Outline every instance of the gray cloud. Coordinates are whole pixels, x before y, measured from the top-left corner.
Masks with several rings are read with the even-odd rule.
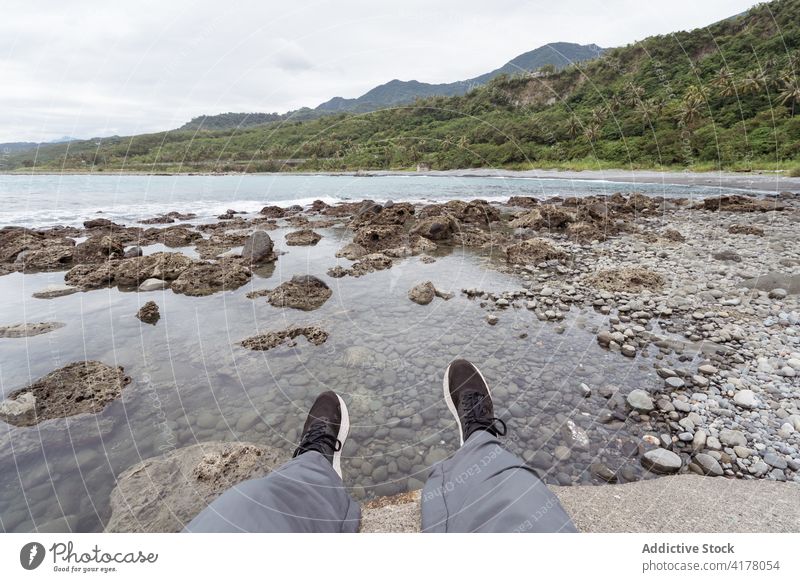
[[[314,106],[334,96],[354,97],[393,78],[446,82],[475,76],[499,66],[516,55],[549,42],[568,41],[616,47],[650,35],[703,26],[749,8],[754,0],[677,1],[659,5],[632,0],[583,1],[503,0],[410,0],[381,2],[353,0],[291,2],[286,0],[170,1],[144,0],[122,3],[93,0],[73,2],[5,0],[0,19],[0,141],[46,140],[68,134],[83,137],[154,131],[176,127],[195,115],[228,111],[284,111],[304,106]]]

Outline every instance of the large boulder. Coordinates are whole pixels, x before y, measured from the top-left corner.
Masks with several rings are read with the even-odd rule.
[[[59,232],[49,232],[39,231],[18,227],[5,227],[0,229],[0,263],[4,272],[9,272],[17,270],[22,271],[58,270],[67,268],[71,262],[75,244],[73,239],[64,236]]]
[[[312,246],[317,244],[321,240],[322,236],[310,229],[303,229],[288,233],[285,236],[288,245],[293,246]]]
[[[645,452],[641,459],[641,464],[647,469],[654,473],[665,474],[676,473],[681,469],[682,465],[681,457],[675,453],[666,449],[658,448]]]
[[[160,252],[150,255],[121,260],[116,266],[115,273],[115,282],[122,287],[130,287],[137,286],[144,281],[152,278],[171,281],[176,279],[195,262],[192,259],[180,253],[170,252]]]
[[[68,271],[65,275],[65,283],[71,286],[77,287],[85,291],[111,286],[115,283],[115,264],[110,262],[96,264],[85,264],[77,265]]]
[[[506,252],[508,262],[514,264],[536,264],[551,260],[563,260],[567,258],[568,254],[545,240],[537,238],[533,238],[507,247]]]
[[[197,444],[171,451],[161,456],[148,459],[129,468],[119,476],[110,497],[111,516],[105,528],[105,532],[179,532],[202,510],[224,491],[243,481],[264,476],[287,460],[286,455],[264,445],[242,442],[227,443],[214,442]]]
[[[367,225],[356,231],[353,242],[361,246],[371,252],[375,252],[402,246],[404,241],[404,231],[402,226],[398,225]]]
[[[273,205],[269,205],[271,206],[266,206],[261,209],[259,213],[268,218],[283,218],[286,213],[283,208]]]
[[[321,307],[332,295],[332,290],[320,279],[311,275],[294,275],[291,280],[283,283],[268,293],[268,302],[275,307],[288,307],[308,311]]]
[[[273,241],[267,232],[262,230],[258,230],[252,233],[245,243],[242,252],[242,257],[248,265],[257,265],[273,261],[277,258],[273,248]]]
[[[228,258],[213,262],[196,262],[182,273],[170,286],[175,293],[193,296],[205,296],[221,291],[235,290],[245,284],[251,278],[251,270],[237,259]]]
[[[458,229],[458,223],[454,218],[447,216],[434,216],[419,220],[410,231],[412,233],[433,241],[443,241],[452,239],[453,235]]]
[[[125,254],[124,244],[113,236],[103,235],[91,236],[84,241],[75,246],[73,257],[73,262],[78,263],[95,264],[104,262],[111,259],[122,259]]]
[[[25,414],[15,416],[3,415],[3,410],[8,411],[8,406],[0,408],[0,418],[10,424],[17,426],[32,426],[47,420],[72,416],[83,413],[96,413],[101,411],[112,401],[121,396],[123,388],[130,382],[130,378],[125,377],[123,367],[113,367],[97,361],[75,362],[50,373],[28,386],[10,393],[7,400],[18,403],[24,395],[26,407],[33,400],[34,406],[29,406]]]
[[[163,228],[149,228],[144,231],[141,244],[152,244],[159,243],[169,247],[183,247],[188,246],[202,237],[201,232],[180,225]]]

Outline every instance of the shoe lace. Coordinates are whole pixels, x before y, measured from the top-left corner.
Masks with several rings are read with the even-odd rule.
[[[505,436],[508,428],[502,419],[490,415],[490,410],[488,404],[491,402],[489,396],[476,391],[470,391],[461,395],[461,401],[465,426],[466,430],[464,435],[465,439],[472,433],[477,430],[484,430],[495,436]]]
[[[310,425],[309,429],[305,432],[301,441],[298,447],[293,454],[293,458],[303,453],[310,451],[315,451],[326,454],[330,448],[335,452],[341,451],[342,445],[341,441],[330,433],[327,422],[323,420],[318,420]]]

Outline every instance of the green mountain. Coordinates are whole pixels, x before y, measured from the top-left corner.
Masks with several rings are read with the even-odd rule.
[[[340,113],[303,121],[289,118],[249,128],[206,132],[178,131],[40,147],[36,164],[37,169],[71,168],[98,171],[123,169],[147,171],[226,171],[408,169],[424,163],[435,169],[479,167],[675,167],[695,169],[744,169],[800,166],[800,89],[797,75],[800,64],[800,0],[777,0],[758,5],[744,14],[699,29],[651,37],[624,47],[605,50],[601,57],[548,74],[501,75],[463,95],[425,97],[408,106],[362,114]],[[13,166],[33,166],[33,158],[11,153],[6,161]]]
[[[571,64],[593,59],[601,55],[604,50],[596,45],[581,45],[573,43],[560,42],[549,44],[519,55],[501,67],[490,72],[467,80],[441,84],[432,84],[416,81],[401,81],[396,79],[372,89],[359,98],[347,99],[336,97],[318,106],[314,111],[321,112],[367,112],[389,107],[411,103],[420,98],[435,96],[450,96],[463,95],[472,89],[484,84],[503,74],[517,74],[534,72],[547,65],[552,65],[556,70],[560,70]]]
[[[462,95],[502,74],[513,74],[536,71],[549,64],[559,70],[570,64],[596,58],[604,50],[596,45],[581,45],[573,43],[560,42],[549,44],[519,55],[498,69],[471,79],[451,83],[433,84],[416,81],[401,81],[396,79],[376,87],[357,98],[334,97],[313,109],[304,108],[283,114],[271,113],[230,113],[198,116],[182,126],[178,130],[210,130],[241,129],[280,120],[307,120],[334,113],[351,112],[363,113],[394,106],[409,104],[420,98],[434,96],[447,96]]]

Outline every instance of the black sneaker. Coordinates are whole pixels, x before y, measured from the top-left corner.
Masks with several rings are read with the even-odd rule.
[[[304,426],[300,444],[293,454],[293,458],[308,451],[316,451],[324,455],[331,463],[337,474],[342,478],[341,465],[341,451],[349,431],[349,415],[344,401],[339,395],[332,391],[326,391],[318,396],[310,410]]]
[[[501,420],[494,417],[492,400],[488,386],[481,372],[471,363],[462,359],[457,359],[450,363],[444,375],[443,385],[444,397],[448,407],[457,421],[462,445],[471,434],[479,430],[484,430],[495,436],[504,436],[506,432],[506,424]]]

